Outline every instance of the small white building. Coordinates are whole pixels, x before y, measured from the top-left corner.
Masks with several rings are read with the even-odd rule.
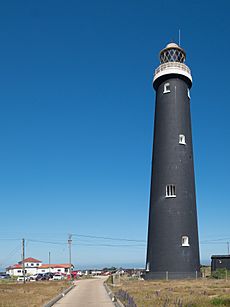
[[[69,269],[70,265],[68,264],[43,264],[37,268],[37,273],[45,273],[49,272],[54,273],[68,274],[70,273]],[[73,264],[72,267],[73,269]]]
[[[31,257],[24,259],[25,269],[25,275],[34,275],[34,274],[50,272],[54,273],[69,274],[70,272],[70,265],[68,264],[44,264],[39,260]],[[11,276],[22,276],[23,274],[23,270],[22,261],[21,261],[17,263],[19,264],[15,264],[6,268],[6,273],[10,275]],[[73,264],[72,266],[72,270],[74,268]]]
[[[37,269],[42,265],[42,262],[39,260],[31,257],[24,259],[25,273],[27,275],[33,275],[37,273]],[[19,264],[15,264],[6,268],[6,273],[10,275],[11,276],[20,276],[23,274],[23,270],[22,261],[21,261],[17,263]]]

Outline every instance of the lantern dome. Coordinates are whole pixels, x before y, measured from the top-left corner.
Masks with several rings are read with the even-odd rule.
[[[153,81],[153,85],[156,89],[160,83],[162,78],[166,78],[173,75],[177,75],[179,77],[183,79],[186,79],[189,85],[190,89],[192,85],[192,77],[191,72],[188,66],[185,64],[186,54],[183,48],[182,48],[177,44],[173,42],[172,42],[168,44],[167,44],[165,48],[160,51],[160,64],[155,70]]]
[[[172,43],[167,44],[167,45],[160,53],[160,60],[161,64],[169,62],[176,62],[183,63],[185,62],[186,54],[184,50],[178,45],[177,44],[172,42]]]

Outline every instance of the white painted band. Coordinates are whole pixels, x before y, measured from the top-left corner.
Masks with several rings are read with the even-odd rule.
[[[159,66],[155,71],[153,82],[155,82],[159,77],[170,74],[177,74],[182,75],[186,77],[192,82],[192,78],[190,69],[184,64],[171,62],[172,63],[166,63]]]

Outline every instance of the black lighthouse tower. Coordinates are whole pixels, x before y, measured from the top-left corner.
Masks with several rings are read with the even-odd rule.
[[[152,170],[148,235],[147,259],[146,264],[146,279],[176,278],[194,278],[199,275],[200,267],[198,235],[196,203],[194,171],[192,138],[190,108],[190,89],[192,85],[192,78],[190,69],[184,64],[186,56],[185,52],[181,47],[174,43],[170,43],[160,53],[160,65],[155,71],[153,82],[153,86],[156,91],[156,97]]]

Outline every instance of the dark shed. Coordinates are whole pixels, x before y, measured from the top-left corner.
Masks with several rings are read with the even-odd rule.
[[[215,255],[211,256],[211,271],[214,271],[218,269],[225,269],[230,270],[230,255]]]

